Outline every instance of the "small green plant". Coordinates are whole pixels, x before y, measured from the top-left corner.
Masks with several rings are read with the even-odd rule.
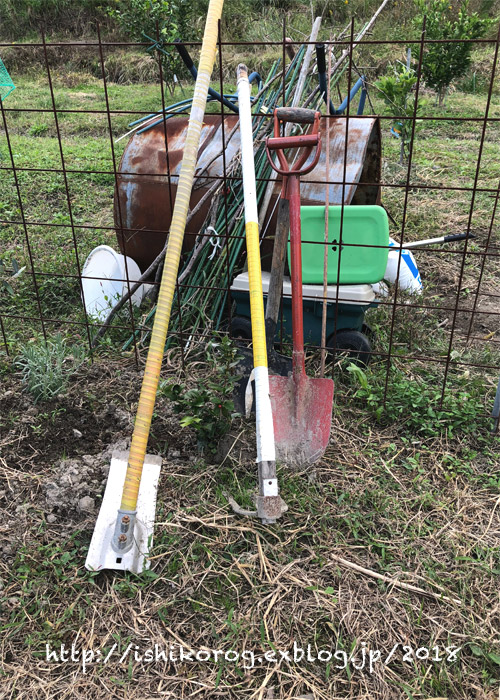
[[[24,346],[15,362],[16,366],[21,370],[26,389],[33,397],[35,402],[50,400],[64,391],[71,375],[76,372],[85,360],[85,352],[83,348],[78,346],[68,346],[60,333],[45,342],[41,340],[37,340]]]
[[[377,421],[384,424],[396,424],[413,435],[424,437],[432,437],[443,435],[450,439],[454,438],[456,433],[470,434],[486,426],[486,418],[481,398],[484,388],[479,381],[464,377],[454,379],[452,387],[447,388],[441,406],[441,387],[437,376],[430,373],[426,376],[418,377],[409,377],[401,370],[396,367],[392,367],[385,404],[384,399],[385,384],[383,371],[379,376],[370,375],[357,365],[352,364],[347,368],[355,382],[354,398],[363,400]]]
[[[175,412],[183,415],[179,423],[184,427],[192,427],[196,431],[200,447],[214,454],[219,439],[229,430],[234,413],[234,403],[232,397],[234,385],[238,378],[235,374],[235,368],[238,363],[235,357],[236,351],[230,339],[225,336],[219,341],[212,341],[208,346],[207,350],[209,369],[208,375],[197,377],[194,381],[190,378],[184,382],[171,383],[165,382],[161,388],[162,394],[173,402]]]
[[[15,258],[12,258],[10,262],[10,270],[7,266],[4,260],[0,258],[0,294],[4,291],[13,296],[14,294],[14,290],[10,282],[19,276],[24,271],[25,267],[20,268],[18,263]]]
[[[29,132],[31,136],[43,136],[47,133],[49,129],[48,125],[44,124],[35,124],[30,128]]]
[[[392,68],[390,73],[376,81],[375,86],[381,93],[385,103],[388,107],[387,111],[395,118],[392,127],[392,133],[398,136],[401,140],[400,163],[403,164],[411,140],[412,126],[412,119],[415,111],[415,98],[413,90],[417,80],[417,75],[414,69],[398,61]],[[421,108],[420,102],[417,106],[417,113]]]
[[[439,107],[443,106],[447,89],[453,81],[465,75],[470,65],[473,43],[462,43],[456,40],[472,40],[482,37],[491,25],[493,20],[480,17],[478,13],[469,13],[469,0],[464,0],[457,12],[448,0],[414,0],[418,13],[415,18],[415,22],[418,27],[422,26],[424,17],[426,17],[426,40],[450,40],[451,43],[427,43],[423,58],[422,73],[426,84],[437,91]]]

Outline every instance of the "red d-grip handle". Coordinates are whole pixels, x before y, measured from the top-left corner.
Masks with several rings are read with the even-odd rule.
[[[283,119],[285,108],[277,108],[274,112],[274,137],[266,139],[266,152],[269,163],[276,172],[284,177],[291,175],[303,175],[311,171],[318,162],[321,150],[321,138],[319,132],[319,121],[320,113],[309,110],[288,110],[287,118]],[[311,133],[304,135],[279,137],[280,127],[280,122],[291,121],[289,113],[300,112],[307,112],[307,121],[302,114],[294,123],[312,123],[313,127]],[[289,164],[283,150],[291,148],[304,148],[303,152],[295,164]],[[280,169],[275,165],[271,156],[271,151],[276,151],[279,159]],[[316,150],[312,160],[306,167],[305,164],[315,146]]]

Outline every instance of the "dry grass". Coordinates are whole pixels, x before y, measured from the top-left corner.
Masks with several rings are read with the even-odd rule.
[[[61,471],[55,450],[42,447],[50,432],[51,417],[33,413],[29,398],[21,398],[26,421],[4,422],[1,465],[4,551],[1,559],[3,626],[1,649],[4,675],[2,697],[29,698],[188,698],[192,697],[271,698],[436,698],[495,698],[497,689],[500,602],[498,593],[500,514],[498,491],[489,486],[486,477],[495,473],[493,452],[479,433],[471,438],[411,440],[397,425],[381,428],[348,399],[335,412],[331,444],[319,465],[302,473],[280,472],[281,492],[290,509],[276,527],[268,527],[233,514],[222,494],[225,489],[241,501],[255,486],[252,427],[234,425],[238,439],[220,468],[197,457],[192,434],[179,429],[163,399],[158,405],[151,449],[166,454],[159,494],[152,574],[137,577],[110,572],[90,574],[82,568],[96,514],[81,514],[69,502],[51,510],[56,522],[47,521],[46,485]],[[117,661],[131,643],[142,653],[148,648],[182,644],[187,649],[247,650],[259,655],[272,649],[290,651],[294,643],[314,650],[344,650],[360,662],[362,647],[388,655],[395,645],[401,645],[387,665],[380,663],[372,670],[340,670],[323,662],[264,662],[249,670],[236,663],[176,662]],[[137,381],[132,370],[119,373],[119,364],[96,365],[82,374],[69,393],[68,404],[83,396],[81,416],[92,407],[99,419],[91,432],[66,450],[66,456],[80,462],[83,450],[95,455],[130,430],[112,422],[109,404],[131,412],[137,397]],[[45,644],[56,650],[62,644],[107,653],[117,644],[109,662],[89,662],[84,675],[80,662],[47,662]],[[412,648],[457,646],[461,648],[457,662],[403,662],[403,644]],[[463,472],[453,474],[444,465],[447,457],[477,443],[482,446]],[[390,584],[344,566],[343,559],[388,577]],[[103,487],[88,484],[89,495],[97,498]],[[62,414],[56,419],[69,431],[72,423]],[[194,372],[206,376],[207,368],[200,360]],[[423,593],[405,591],[400,584],[419,587]],[[38,444],[34,429],[40,423]]]

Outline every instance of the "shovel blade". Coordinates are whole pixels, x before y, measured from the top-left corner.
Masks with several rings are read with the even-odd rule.
[[[103,569],[123,570],[138,573],[149,567],[148,553],[151,547],[155,518],[157,489],[162,461],[161,457],[147,454],[145,458],[137,503],[137,514],[134,532],[134,546],[125,554],[118,554],[111,546],[118,510],[120,506],[129,454],[127,451],[115,451],[112,456],[106,488],[90,545],[85,566],[92,571],[99,571]]]
[[[334,384],[332,379],[301,377],[299,387],[293,377],[270,376],[269,380],[277,459],[289,465],[298,467],[313,463],[322,457],[329,443],[332,415]]]

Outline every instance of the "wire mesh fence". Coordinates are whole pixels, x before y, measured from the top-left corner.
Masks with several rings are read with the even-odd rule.
[[[424,25],[419,39],[392,42],[373,39],[368,32],[355,32],[353,22],[342,36],[321,41],[329,60],[330,79],[325,89],[314,55],[318,41],[293,42],[284,24],[281,42],[231,43],[219,35],[218,58],[200,151],[168,343],[177,348],[184,365],[215,331],[245,338],[245,290],[234,281],[245,271],[245,245],[234,56],[245,60],[253,72],[253,121],[263,274],[269,274],[281,186],[266,158],[265,140],[272,132],[274,107],[287,104],[321,110],[322,155],[318,167],[305,178],[302,189],[303,205],[337,207],[338,223],[329,223],[328,270],[341,284],[329,283],[326,337],[330,372],[345,371],[344,353],[359,359],[360,347],[382,371],[377,375],[387,393],[395,366],[418,378],[418,368],[432,368],[432,381],[443,400],[452,375],[480,374],[495,389],[500,365],[499,342],[500,253],[497,218],[500,176],[497,155],[500,115],[497,69],[499,38],[472,42],[485,51],[482,92],[450,94],[445,108],[439,108],[422,80],[422,62],[429,45]],[[139,367],[153,321],[155,292],[159,284],[189,111],[190,78],[165,75],[164,53],[179,50],[174,44],[132,44],[104,41],[97,26],[95,40],[75,43],[41,41],[9,47],[9,56],[31,55],[44,69],[29,87],[21,79],[10,99],[1,101],[0,160],[1,181],[0,212],[1,240],[0,323],[2,351],[8,355],[38,334],[46,338],[62,330],[88,346],[91,356],[101,351],[132,352]],[[376,87],[370,51],[382,45],[401,59],[409,46],[413,54],[415,83],[411,98],[412,110],[403,117],[386,106]],[[395,271],[392,285],[376,284],[365,267],[386,245],[360,239],[361,229],[349,225],[348,208],[382,205],[389,216]],[[321,347],[325,223],[318,222],[302,242],[314,259],[318,278],[304,286],[308,352],[313,361]],[[137,86],[110,80],[110,57],[129,46],[152,48],[157,60],[157,79]],[[56,66],[59,51],[90,55],[100,75],[84,86]],[[401,288],[408,244],[463,233],[461,241],[439,241],[414,250],[423,285],[412,292]],[[291,341],[285,289],[278,340],[286,353]],[[199,44],[182,44],[186,66],[192,53],[194,74]],[[343,285],[342,273],[353,268],[359,276]],[[402,121],[408,135],[404,157],[400,146]],[[88,257],[98,246],[106,246],[102,259]],[[100,293],[99,309],[88,296]],[[308,54],[313,54],[308,71],[302,71]],[[362,335],[369,345],[358,347]]]

